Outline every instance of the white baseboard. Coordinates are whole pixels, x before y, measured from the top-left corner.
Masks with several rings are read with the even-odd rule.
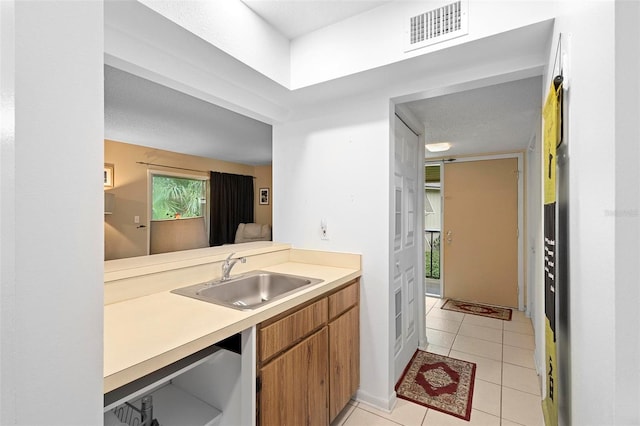
[[[356,394],[356,401],[366,404],[383,411],[390,413],[395,406],[397,398],[396,397],[396,393],[394,390],[392,393],[387,399],[376,397],[363,391],[359,389]]]

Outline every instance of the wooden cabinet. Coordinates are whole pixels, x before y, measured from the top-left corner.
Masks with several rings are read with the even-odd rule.
[[[260,426],[309,425],[327,426],[346,405],[359,386],[359,281],[356,280],[344,286],[333,293],[314,300],[299,308],[294,309],[258,325],[258,410],[257,420]]]
[[[329,362],[330,388],[329,421],[333,421],[357,390],[359,382],[359,283],[355,282],[336,292],[328,297],[329,321]]]
[[[359,307],[355,305],[343,315],[329,323],[329,359],[330,387],[329,422],[333,421],[346,405],[357,390],[359,383]]]
[[[328,367],[326,354],[328,350],[327,327],[323,327],[320,331],[315,333],[278,357],[261,369],[262,387],[260,393],[260,424],[264,426],[271,425],[282,426],[313,425],[324,426],[328,424],[328,385],[327,381]]]
[[[357,305],[359,301],[359,287],[358,282],[356,282],[328,296],[329,310],[329,320],[333,319],[351,307]]]
[[[259,348],[260,352],[259,356],[262,361],[266,362],[272,357],[308,335],[313,331],[326,325],[327,319],[327,299],[324,298],[316,302],[284,317],[268,325],[260,327],[259,336]]]

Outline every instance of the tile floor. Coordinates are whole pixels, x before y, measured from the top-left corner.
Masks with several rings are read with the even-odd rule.
[[[477,364],[470,422],[400,399],[391,413],[380,411],[366,404],[354,401],[333,421],[332,426],[393,426],[480,425],[511,426],[515,425],[538,426],[544,424],[542,412],[539,381],[534,366],[534,340],[531,322],[523,313],[514,311],[512,321],[504,321],[439,309],[444,300],[426,297],[428,351],[472,362]]]

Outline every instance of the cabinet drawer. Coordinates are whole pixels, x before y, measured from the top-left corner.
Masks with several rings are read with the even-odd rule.
[[[259,336],[259,351],[260,358],[263,362],[292,345],[323,325],[327,322],[327,298],[324,298],[286,317],[260,329]]]
[[[359,300],[359,283],[357,281],[347,287],[333,294],[328,297],[329,307],[329,319],[333,319],[351,307],[357,304]]]

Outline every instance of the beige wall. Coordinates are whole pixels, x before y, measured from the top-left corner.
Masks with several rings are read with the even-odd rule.
[[[148,220],[149,210],[147,200],[148,196],[147,169],[181,172],[180,170],[137,164],[137,162],[153,163],[206,171],[211,170],[220,172],[255,176],[255,222],[272,224],[272,203],[265,205],[258,205],[258,188],[267,187],[271,188],[271,166],[254,166],[183,154],[141,146],[106,140],[104,146],[105,163],[114,164],[114,187],[105,191],[115,194],[115,206],[111,215],[104,215],[105,248],[104,259],[108,260],[146,255],[149,226]],[[185,171],[183,173],[207,175],[208,171],[201,173]],[[134,216],[140,216],[140,224],[134,224]],[[138,228],[139,225],[147,225],[143,228]]]
[[[272,224],[272,207],[273,203],[272,180],[272,165],[266,166],[256,166],[254,169],[254,176],[256,177],[255,184],[256,197],[255,198],[255,222],[263,224]],[[259,205],[259,188],[269,188],[269,205]]]

